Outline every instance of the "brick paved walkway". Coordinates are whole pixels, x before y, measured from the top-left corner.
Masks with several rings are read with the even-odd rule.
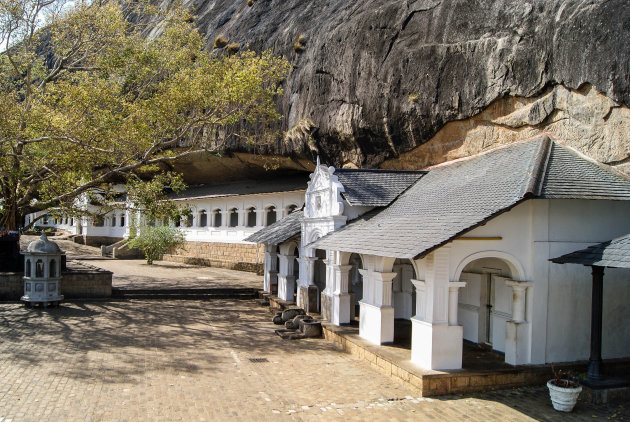
[[[274,335],[268,312],[249,301],[214,300],[210,301],[137,301],[70,303],[49,311],[28,310],[17,304],[0,304],[0,421],[146,421],[287,420],[432,420],[507,421],[554,420],[630,420],[630,406],[597,407],[579,403],[575,413],[567,416],[553,411],[544,388],[503,391],[474,396],[419,399],[403,386],[373,370],[365,363],[337,350],[322,338],[287,342]],[[268,362],[251,362],[260,357]]]

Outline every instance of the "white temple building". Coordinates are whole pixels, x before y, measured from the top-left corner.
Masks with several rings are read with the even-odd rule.
[[[303,212],[293,214],[245,239],[265,245],[265,290],[291,301],[337,325],[348,324],[358,312],[360,336],[376,345],[393,343],[397,320],[410,320],[412,336],[410,360],[427,369],[461,369],[463,341],[486,345],[504,355],[506,363],[514,365],[585,360],[589,357],[591,275],[587,267],[555,265],[550,259],[630,232],[630,178],[589,159],[569,148],[546,137],[505,146],[470,158],[449,162],[418,172],[337,169],[318,164],[306,189]],[[604,359],[630,357],[630,293],[627,270],[609,269],[604,289],[603,350]]]
[[[307,180],[305,174],[273,179],[247,180],[226,183],[192,186],[180,193],[172,195],[173,201],[191,209],[191,215],[179,221],[142,221],[139,214],[132,205],[122,200],[116,209],[98,217],[87,217],[55,216],[53,211],[49,211],[35,224],[39,227],[60,229],[79,237],[78,242],[93,245],[114,245],[129,237],[132,225],[139,228],[144,224],[154,225],[167,224],[177,227],[183,231],[186,237],[186,244],[173,255],[167,255],[165,259],[187,262],[191,262],[252,271],[262,270],[264,253],[258,245],[243,240],[248,236],[297,210],[302,209]],[[100,209],[83,198],[78,206],[98,216]],[[44,213],[29,214],[26,218],[27,224]]]

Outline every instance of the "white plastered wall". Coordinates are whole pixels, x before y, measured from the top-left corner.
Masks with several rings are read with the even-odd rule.
[[[560,265],[549,262],[551,258],[626,234],[630,232],[630,201],[559,200],[529,200],[462,236],[471,240],[460,239],[451,242],[449,255],[450,281],[459,281],[462,271],[470,263],[474,273],[475,260],[487,258],[499,258],[506,264],[512,279],[532,283],[527,289],[525,313],[529,334],[525,363],[539,363],[588,359],[590,336],[591,281],[590,267],[571,264]],[[630,357],[630,270],[607,269],[604,278],[604,323],[602,353],[604,358]],[[416,260],[419,280],[424,278],[424,259]]]

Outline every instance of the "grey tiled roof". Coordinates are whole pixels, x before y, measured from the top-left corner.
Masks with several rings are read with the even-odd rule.
[[[605,242],[552,259],[549,261],[560,264],[570,263],[588,265],[607,267],[630,268],[630,234]]]
[[[192,186],[180,193],[169,195],[172,199],[177,200],[203,198],[208,198],[254,194],[297,191],[307,189],[308,174],[303,176],[294,176],[282,178],[254,180],[248,180],[212,185],[202,185]]]
[[[345,191],[342,195],[351,205],[366,206],[387,206],[409,187],[425,174],[425,172],[413,171],[377,170],[364,169],[335,169],[334,175],[337,176],[344,187]]]
[[[630,195],[630,184],[627,179],[613,172],[609,168],[578,156],[576,152],[567,149],[554,142],[543,182],[541,186],[541,197],[548,198],[627,199]]]
[[[311,245],[318,248],[402,258],[413,258],[422,256],[513,207],[523,201],[534,197],[553,198],[630,199],[630,181],[626,178],[579,156],[567,148],[546,138],[510,145],[464,160],[447,163],[432,169],[388,207],[372,219],[347,226],[320,239]],[[573,187],[579,182],[581,187],[578,192]],[[582,173],[581,179],[574,169]]]
[[[260,230],[246,238],[245,241],[266,244],[272,244],[276,245],[281,243],[300,233],[301,229],[301,225],[304,214],[302,210],[295,211],[284,218]]]

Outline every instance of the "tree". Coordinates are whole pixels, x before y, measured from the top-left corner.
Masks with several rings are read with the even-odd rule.
[[[181,231],[173,227],[167,226],[158,226],[154,227],[148,226],[142,228],[137,236],[129,242],[128,247],[140,249],[144,253],[148,265],[152,265],[153,261],[157,261],[162,259],[164,253],[168,252],[172,248],[180,246],[184,243],[185,237]]]
[[[159,22],[148,37],[143,34],[143,27],[124,19],[131,11],[122,9],[118,2],[78,0],[65,4],[62,0],[0,0],[0,38],[4,44],[0,59],[0,228],[17,229],[26,213],[54,208],[60,213],[77,214],[76,198],[98,188],[106,199],[113,182],[126,182],[133,189],[143,193],[142,185],[165,164],[198,152],[220,153],[233,145],[259,145],[275,137],[269,129],[279,117],[274,98],[282,93],[281,83],[290,69],[288,62],[267,52],[257,54],[248,50],[234,54],[204,51],[202,38],[193,25],[194,19],[189,12],[179,9],[169,10],[156,17]]]

